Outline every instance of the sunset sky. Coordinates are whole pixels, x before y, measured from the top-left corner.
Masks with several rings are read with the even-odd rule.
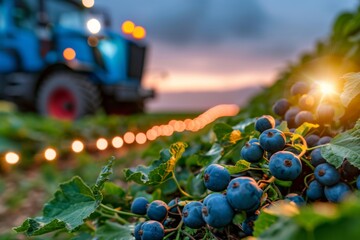
[[[120,30],[122,22],[129,19],[146,28],[149,48],[145,82],[147,86],[156,87],[160,92],[187,91],[231,90],[248,86],[268,85],[275,79],[276,73],[290,61],[295,61],[301,52],[312,49],[316,41],[325,37],[330,31],[332,23],[338,13],[345,10],[352,10],[356,8],[357,0],[304,0],[300,1],[296,0],[125,0],[97,0],[95,5],[104,7],[110,10],[112,16],[114,29]]]

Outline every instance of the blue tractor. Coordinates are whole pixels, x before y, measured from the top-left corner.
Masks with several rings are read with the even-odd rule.
[[[142,88],[142,78],[145,59],[145,46],[139,41],[135,41],[125,38],[111,30],[109,17],[103,9],[87,8],[78,0],[0,0],[0,98],[16,103],[21,109],[36,111],[43,115],[63,119],[76,119],[88,114],[92,114],[102,106],[107,112],[133,113],[143,111],[145,100],[154,97],[154,90]]]

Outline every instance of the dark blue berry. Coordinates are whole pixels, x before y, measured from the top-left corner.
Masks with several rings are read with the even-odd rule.
[[[177,205],[178,199],[173,199],[167,204],[169,208],[169,212],[176,214],[178,213],[178,211],[177,207],[173,207],[176,205]]]
[[[203,204],[199,202],[190,202],[184,207],[182,213],[184,225],[193,229],[197,229],[200,228],[206,224],[204,220],[203,221],[202,212]]]
[[[322,145],[330,142],[332,139],[330,136],[323,136],[325,137],[321,137],[317,143],[317,145]]]
[[[279,151],[271,156],[269,164],[269,169],[272,175],[276,177],[278,179],[287,181],[296,179],[300,174],[302,169],[302,165],[301,162],[297,156],[291,152],[285,151]]]
[[[230,180],[230,174],[228,170],[222,166],[218,164],[211,164],[205,169],[204,174],[204,183],[207,189],[218,192],[221,191],[225,190]]]
[[[263,190],[259,188],[259,187],[254,179],[249,177],[239,177],[232,180],[231,181],[228,186],[227,191],[226,197],[228,201],[232,207],[235,211],[240,211],[244,210],[245,211],[253,210],[259,206],[261,201],[262,193],[263,195]]]
[[[289,111],[286,111],[284,118],[290,128],[295,127],[295,118],[297,114],[301,111],[300,108],[296,107],[292,107],[287,110]]]
[[[202,214],[203,218],[207,224],[215,228],[219,228],[224,227],[231,223],[234,215],[234,211],[229,204],[225,196],[221,194],[217,194],[210,197],[209,196],[213,194],[210,194],[204,201],[202,210]]]
[[[135,225],[134,234],[135,240],[141,240],[141,238],[140,231],[143,224],[143,221],[142,223],[138,223]]]
[[[155,200],[148,205],[147,211],[147,215],[151,220],[155,220],[161,222],[165,220],[167,216],[168,212],[168,207],[166,203],[160,200]]]
[[[292,85],[292,86],[290,90],[291,94],[294,95],[301,95],[306,94],[308,93],[310,89],[309,85],[305,82],[303,82],[299,81]]]
[[[295,117],[294,122],[295,120],[295,126],[298,127],[302,125],[302,124],[306,122],[308,123],[312,123],[314,122],[314,118],[312,113],[308,111],[300,111]]]
[[[135,198],[131,205],[131,212],[135,214],[144,215],[146,214],[147,210],[147,206],[149,202],[148,201],[145,197],[139,197]]]
[[[323,124],[327,123],[331,123],[335,115],[335,111],[333,106],[326,104],[320,104],[317,109],[316,113],[318,122]]]
[[[281,99],[275,102],[275,103],[272,108],[273,111],[276,115],[283,116],[290,107],[290,104],[288,100],[283,98],[284,99]]]
[[[317,181],[318,180],[313,180],[309,185],[306,191],[306,196],[307,194],[308,199],[312,200],[316,200],[321,199],[324,195],[324,186]]]
[[[262,132],[268,129],[274,128],[275,126],[275,120],[272,116],[268,115],[264,115],[258,118],[257,119],[255,123],[255,129],[261,133]]]
[[[311,164],[316,167],[317,166],[320,164],[325,163],[326,163],[326,160],[322,157],[321,153],[321,149],[319,148],[316,149],[312,151],[310,157],[311,155]]]
[[[257,142],[258,144],[259,140],[257,138],[253,138],[249,140],[248,143],[251,143],[249,144]]]
[[[283,132],[277,129],[268,129],[261,133],[259,140],[261,147],[265,150],[272,153],[282,150],[284,148],[286,141],[286,140],[285,136]]]
[[[245,144],[241,151],[241,155],[243,159],[249,162],[256,163],[254,162],[258,162],[263,159],[264,150],[263,150],[258,142],[249,143],[249,142]]]
[[[324,190],[325,195],[328,201],[338,203],[336,202],[340,202],[350,193],[351,193],[350,187],[346,184],[342,182],[340,182],[332,186],[326,186]]]
[[[320,137],[318,135],[312,134],[305,137],[305,138],[307,145],[309,148],[312,147],[316,146],[318,141],[319,141]]]
[[[305,94],[306,95],[301,96],[301,97],[298,102],[298,105],[301,109],[306,110],[312,110],[314,108],[315,104],[316,103],[315,98],[314,96]]]
[[[360,189],[360,176],[358,176],[356,180],[356,185],[357,189]]]
[[[162,240],[165,234],[163,225],[160,222],[156,221],[150,220],[143,223],[139,232],[139,233],[141,236],[141,240]]]
[[[303,197],[295,193],[290,193],[285,196],[285,200],[287,200],[293,202],[298,206],[304,206],[306,203]]]
[[[339,182],[340,180],[340,175],[338,171],[331,165],[327,163],[324,163],[320,164],[315,168],[314,173],[315,179],[320,183],[326,186],[331,186]]]
[[[254,227],[254,223],[257,219],[259,215],[259,211],[257,211],[257,213],[249,216],[245,219],[241,226],[242,226],[243,231],[247,236],[251,236],[253,233]]]

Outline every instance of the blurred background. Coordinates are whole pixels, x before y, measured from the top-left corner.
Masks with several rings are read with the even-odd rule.
[[[92,183],[106,160],[114,154],[117,158],[113,181],[121,187],[127,186],[122,172],[125,167],[130,167],[156,159],[160,150],[177,141],[209,143],[211,123],[220,116],[232,116],[238,113],[237,106],[244,107],[252,100],[253,105],[244,110],[243,118],[255,117],[260,112],[267,112],[275,100],[283,96],[285,87],[291,85],[291,74],[316,69],[333,71],[336,78],[347,72],[359,70],[360,48],[352,36],[358,32],[357,9],[358,1],[318,0],[291,1],[287,0],[166,0],[95,0],[0,0],[0,239],[26,239],[22,236],[15,235],[11,228],[20,224],[26,217],[40,214],[43,205],[55,191],[59,183],[79,174],[87,183]],[[235,104],[216,108],[203,112],[218,104]],[[325,65],[328,56],[335,56],[330,65]],[[133,189],[146,195],[146,189]],[[348,24],[346,31],[342,31],[344,24]],[[261,92],[271,86],[271,91]],[[321,57],[326,60],[317,64]],[[340,15],[345,11],[353,13]],[[315,64],[306,64],[314,60]],[[37,239],[55,239],[50,237]]]

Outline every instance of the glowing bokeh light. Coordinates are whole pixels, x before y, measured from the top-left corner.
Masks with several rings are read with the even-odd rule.
[[[123,146],[124,142],[122,138],[117,136],[118,137],[114,137],[112,140],[112,146],[115,148],[121,148]]]
[[[44,153],[44,156],[46,160],[51,161],[55,160],[55,159],[57,155],[57,151],[56,153],[55,149],[51,148],[47,148]]]
[[[135,140],[135,134],[132,132],[129,132],[125,133],[123,137],[125,142],[125,143],[130,144],[132,144]]]
[[[87,21],[87,27],[90,32],[90,33],[95,34],[99,33],[101,29],[101,25],[100,21],[94,18],[93,18]]]
[[[135,28],[135,24],[132,21],[128,20],[126,21],[124,21],[121,27],[123,33],[127,34],[131,34],[133,33]]]
[[[144,39],[146,36],[146,30],[144,28],[140,26],[136,26],[133,31],[132,34],[132,36],[136,39],[141,40],[139,39]]]
[[[84,7],[89,8],[93,7],[95,3],[94,0],[82,0],[82,3]]]
[[[323,81],[318,83],[319,84],[320,92],[321,90],[322,94],[327,95],[336,93],[336,89],[334,85],[330,82],[327,82]]]
[[[108,141],[104,138],[99,138],[96,143],[96,147],[100,150],[105,150],[108,146]]]
[[[146,132],[146,136],[149,141],[152,141],[156,139],[157,137],[157,131],[153,130],[155,129],[150,129]]]
[[[79,140],[75,140],[75,142],[74,140],[71,146],[72,150],[76,153],[78,153],[82,152],[84,148],[84,144],[80,141]]]
[[[144,144],[147,140],[147,138],[145,134],[143,133],[138,133],[136,136],[136,143],[139,144]]]
[[[11,165],[18,163],[20,159],[19,155],[16,153],[12,152],[7,152],[9,153],[6,153],[5,157],[5,161],[9,164],[13,164]]]
[[[65,60],[70,61],[74,60],[76,56],[76,53],[74,49],[70,48],[66,48],[63,52],[63,56]]]

